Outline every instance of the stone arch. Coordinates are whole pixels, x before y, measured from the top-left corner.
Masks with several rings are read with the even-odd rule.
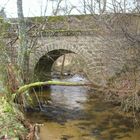
[[[37,77],[37,79],[42,81],[49,80],[51,77],[51,70],[54,63],[59,57],[65,54],[71,53],[75,53],[69,50],[60,49],[58,50],[54,50],[50,51],[40,58],[36,65],[34,69],[34,75],[36,76],[35,80]]]
[[[52,65],[57,58],[65,54],[70,53],[74,53],[78,55],[79,59],[81,59],[86,65],[88,62],[89,55],[87,53],[86,49],[85,49],[87,45],[86,43],[72,43],[63,41],[59,41],[57,42],[52,43],[48,44],[44,44],[46,45],[40,44],[40,45],[36,50],[31,56],[30,62],[30,66],[34,78],[34,73],[37,73],[33,70],[37,70],[36,68],[41,66],[43,63],[43,61],[47,63],[48,65],[48,67],[46,68],[44,68],[44,70],[48,70],[48,75],[50,74]]]

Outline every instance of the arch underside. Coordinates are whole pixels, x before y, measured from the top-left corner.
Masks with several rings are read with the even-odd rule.
[[[46,81],[51,79],[51,72],[53,64],[59,57],[65,54],[72,53],[76,53],[71,51],[72,50],[57,49],[58,50],[53,50],[47,53],[40,58],[35,67],[34,72],[34,80],[37,81]]]

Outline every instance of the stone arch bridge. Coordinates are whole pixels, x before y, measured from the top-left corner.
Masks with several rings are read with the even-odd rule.
[[[83,69],[86,73],[88,66],[89,68],[92,62],[93,64],[93,57],[91,60],[92,55],[90,52],[91,45],[90,38],[91,37],[64,37],[54,38],[55,37],[48,39],[45,42],[45,38],[43,38],[40,40],[39,41],[39,47],[32,53],[30,59],[30,70],[37,76],[36,72],[37,73],[42,73],[42,71],[46,71],[46,75],[50,75],[51,69],[54,62],[61,56],[65,54],[72,53],[76,54],[77,55],[80,62],[82,62],[83,66]],[[99,56],[95,56],[96,59]],[[98,60],[96,60],[96,63],[98,63]]]
[[[81,63],[83,70],[87,76],[91,81],[97,82],[103,84],[105,84],[107,78],[111,77],[117,71],[122,68],[122,61],[120,60],[123,52],[120,45],[116,48],[112,47],[112,44],[107,44],[107,42],[105,42],[105,39],[99,36],[63,36],[59,37],[49,37],[51,38],[43,37],[38,40],[38,41],[36,49],[31,53],[30,58],[30,72],[37,78],[41,77],[37,74],[44,72],[47,76],[50,75],[51,69],[54,62],[61,56],[68,53],[73,53],[77,54],[78,58]]]
[[[125,64],[129,64],[133,57],[133,49],[131,46],[122,34],[118,34],[120,28],[115,25],[111,26],[116,26],[115,28],[118,32],[113,33],[109,33],[108,30],[99,27],[94,20],[92,16],[69,16],[69,18],[65,18],[60,16],[56,17],[52,17],[48,18],[44,28],[37,36],[38,38],[35,47],[31,50],[30,57],[29,68],[32,80],[34,76],[38,76],[37,73],[41,73],[43,71],[47,73],[51,72],[51,68],[54,62],[61,56],[68,53],[73,53],[77,54],[78,58],[81,63],[83,70],[87,76],[91,81],[96,82],[100,84],[106,84],[108,79],[115,75],[115,73],[121,71]],[[42,23],[42,19],[38,17],[38,18],[29,19],[28,23],[31,27],[33,21],[39,26],[41,21]],[[130,23],[128,25],[132,30],[135,24]],[[122,15],[120,21],[122,21],[127,18],[125,14],[125,19]],[[139,16],[136,15],[132,17],[137,20]],[[120,23],[119,21],[115,22],[113,23]],[[33,38],[34,36],[28,38]],[[133,22],[134,20],[130,20]],[[36,28],[35,31],[36,33]]]

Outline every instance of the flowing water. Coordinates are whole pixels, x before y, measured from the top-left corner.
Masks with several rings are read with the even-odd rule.
[[[41,103],[41,107],[42,111],[32,112],[27,112],[27,118],[31,120],[34,123],[38,123],[42,124],[40,131],[40,136],[41,140],[140,140],[140,129],[136,127],[134,119],[128,114],[121,113],[118,107],[109,103],[105,102],[101,97],[97,96],[98,92],[93,90],[91,90],[87,87],[79,87],[53,86],[49,86],[51,87],[42,92],[38,91],[38,99]],[[74,76],[65,80],[70,81],[81,81],[88,82],[84,78],[79,75]]]

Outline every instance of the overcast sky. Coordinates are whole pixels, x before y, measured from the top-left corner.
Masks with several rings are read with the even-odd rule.
[[[52,15],[52,7],[56,5],[55,2],[53,5],[52,2],[46,3],[47,0],[23,0],[23,6],[24,16],[39,16],[44,15],[44,11],[46,4],[47,6],[47,10],[46,15]],[[17,5],[16,7],[17,0],[0,0],[0,8],[5,7],[5,11],[7,16],[10,17],[16,17],[17,15]],[[77,6],[79,10],[82,5],[81,1],[83,0],[64,0],[62,1],[64,1],[61,5],[63,6],[65,2],[66,1],[67,1],[68,5],[70,5]],[[78,12],[76,9],[72,11],[72,14],[78,14]],[[132,5],[132,1],[134,0],[127,0],[130,2],[129,5]],[[112,0],[106,0],[109,2]],[[117,0],[120,1],[122,0]],[[50,1],[52,0],[48,0]]]
[[[47,11],[46,15],[51,15],[52,13],[52,7],[56,5],[54,1],[54,4],[52,4],[52,2],[47,3],[47,0],[23,0],[23,4],[24,16],[39,16],[44,14],[44,10],[46,6],[47,5],[48,5],[47,7]],[[16,4],[17,0],[0,0],[0,8],[3,7],[5,7],[5,10],[8,17],[13,17],[17,16],[17,8]],[[68,0],[66,1],[70,1],[71,4],[74,5],[78,6],[79,5],[80,7],[79,2],[81,0]],[[77,12],[75,11],[77,10],[73,11],[73,13]],[[63,6],[63,3],[62,4]]]

